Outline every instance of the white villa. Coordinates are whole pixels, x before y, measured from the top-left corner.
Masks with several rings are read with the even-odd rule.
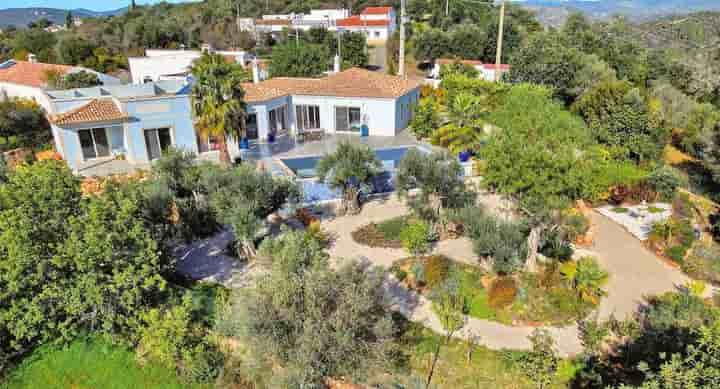
[[[392,137],[405,129],[411,120],[414,106],[418,102],[421,81],[378,73],[358,68],[353,68],[340,72],[334,73],[322,78],[291,78],[281,77],[244,84],[245,96],[249,114],[247,124],[249,141],[265,141],[285,135],[302,137],[308,133],[339,134],[350,134]],[[367,127],[367,133],[362,134],[362,127]],[[238,147],[237,142],[232,142],[234,147]]]
[[[261,19],[255,20],[246,18],[241,20],[241,28],[246,31],[250,31],[274,33],[280,32],[285,29],[300,30],[306,31],[314,27],[326,28],[330,31],[340,31],[359,32],[365,34],[369,42],[385,42],[395,30],[397,24],[395,10],[391,7],[367,7],[358,15],[351,15],[348,9],[311,10],[309,14],[285,14],[263,15]]]
[[[209,44],[204,44],[200,50],[186,50],[183,48],[174,50],[170,49],[146,49],[144,57],[132,57],[128,58],[133,84],[139,84],[172,80],[180,81],[185,80],[189,73],[189,69],[194,61],[202,56],[203,52],[211,52],[222,55],[229,61],[239,63],[244,67],[248,65],[253,57],[252,55],[244,51],[228,50],[214,50]],[[261,79],[267,78],[267,73],[261,70],[260,75]]]
[[[392,7],[367,7],[362,11],[360,15],[352,16],[348,18],[338,21],[337,26],[338,31],[342,31],[359,32],[365,34],[369,42],[384,42],[391,36],[397,26],[396,13]]]

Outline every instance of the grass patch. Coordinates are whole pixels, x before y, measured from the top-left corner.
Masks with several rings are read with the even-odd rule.
[[[122,346],[112,344],[106,341],[94,338],[85,340],[77,340],[65,347],[44,346],[37,350],[20,365],[10,376],[5,384],[7,389],[33,388],[82,389],[103,388],[107,389],[148,388],[177,389],[184,388],[208,388],[208,386],[196,385],[188,385],[181,382],[173,369],[150,363],[140,366],[133,351]]]
[[[357,230],[352,232],[353,239],[358,243],[372,247],[393,248],[402,248],[402,243],[400,239],[400,235],[403,230],[409,223],[413,222],[413,216],[400,216],[377,223],[371,223],[361,227]]]
[[[624,207],[616,207],[612,208],[612,211],[616,213],[625,213],[629,212],[629,209]]]
[[[647,209],[648,212],[653,214],[660,213],[664,212],[665,210],[662,208],[651,206],[650,205]]]
[[[440,355],[434,373],[432,383],[434,388],[472,389],[481,388],[504,388],[527,389],[536,388],[535,384],[523,376],[518,366],[514,362],[522,352],[504,350],[496,351],[480,346],[473,347],[467,342],[454,339],[441,346]],[[399,384],[403,387],[424,387],[433,354],[438,342],[444,342],[444,338],[418,324],[408,322],[398,317],[397,321],[402,321],[399,342],[404,361],[393,374],[378,377],[370,384],[386,384],[382,387],[398,387],[391,384]],[[562,360],[556,378],[549,388],[556,389],[567,387],[577,368],[571,361]],[[419,386],[412,386],[419,382],[424,384]],[[468,359],[468,350],[472,350]],[[483,334],[477,334],[482,338]]]

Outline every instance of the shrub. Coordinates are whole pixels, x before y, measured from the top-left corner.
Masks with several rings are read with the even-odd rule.
[[[502,309],[512,304],[518,294],[518,290],[514,279],[507,277],[503,277],[494,281],[490,288],[488,296],[489,305],[496,309]]]
[[[676,263],[681,264],[683,263],[685,255],[688,249],[682,245],[677,245],[670,247],[665,250],[665,255]]]
[[[687,193],[677,193],[673,200],[672,206],[673,212],[673,216],[679,219],[690,219],[693,215],[693,206]]]
[[[430,227],[428,223],[424,221],[417,221],[406,226],[400,234],[400,239],[402,242],[404,248],[411,254],[415,256],[424,254],[428,252],[430,248]]]
[[[491,257],[494,271],[501,274],[511,274],[517,271],[524,263],[527,251],[526,246],[526,234],[520,224],[499,220],[489,214],[485,216],[481,216],[471,222],[467,227],[467,234],[472,240],[475,253],[481,257]]]
[[[425,284],[430,288],[434,288],[444,282],[448,276],[450,266],[450,262],[445,256],[434,255],[425,259],[423,268],[424,280]]]
[[[583,214],[578,212],[574,212],[564,217],[564,230],[565,236],[568,241],[574,241],[587,233],[590,227],[590,221]]]
[[[673,168],[663,165],[653,170],[647,177],[647,183],[653,191],[657,193],[662,200],[672,200],[677,188],[683,184],[682,178],[679,175]]]
[[[720,247],[712,243],[708,244],[704,243],[695,246],[692,251],[691,255],[682,264],[682,269],[693,278],[704,280],[717,284],[720,283]]]

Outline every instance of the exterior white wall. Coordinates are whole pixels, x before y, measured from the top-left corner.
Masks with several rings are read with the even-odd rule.
[[[7,96],[13,98],[23,98],[33,100],[43,108],[47,112],[52,112],[52,107],[48,97],[44,93],[43,89],[24,85],[20,85],[6,82],[0,82],[0,91],[4,91]]]
[[[389,26],[353,26],[351,27],[342,27],[343,31],[358,32],[363,33],[366,37],[368,41],[386,41],[390,36],[392,32]]]
[[[162,76],[183,73],[187,72],[193,61],[202,55],[198,52],[187,52],[187,53],[172,55],[161,55],[142,57],[128,58],[133,84],[142,84],[147,76],[154,82],[161,80]]]

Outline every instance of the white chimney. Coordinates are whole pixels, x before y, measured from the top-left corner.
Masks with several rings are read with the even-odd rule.
[[[37,58],[35,54],[30,53],[29,55],[28,53],[28,62],[33,63],[37,63]]]
[[[333,72],[335,73],[339,73],[341,69],[341,60],[339,55],[335,55],[334,57]]]
[[[255,57],[252,61],[252,71],[253,83],[259,83],[260,79],[259,74],[259,70],[258,63],[256,58]]]
[[[201,52],[209,54],[213,52],[213,49],[211,45],[207,43],[205,43],[201,45]]]

